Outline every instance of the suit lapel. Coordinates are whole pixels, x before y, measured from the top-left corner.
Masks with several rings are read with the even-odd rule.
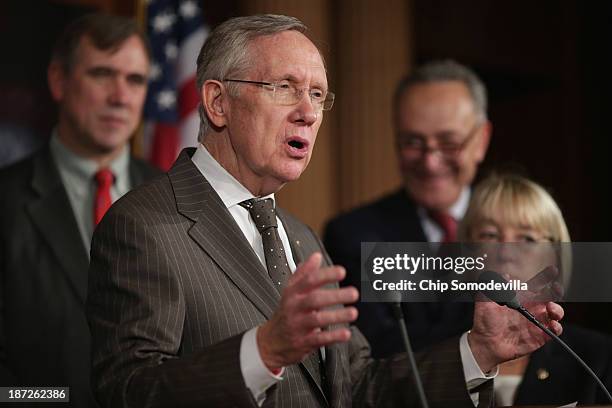
[[[78,299],[84,304],[87,290],[87,275],[89,260],[79,232],[78,227],[72,208],[49,149],[45,148],[37,156],[34,162],[32,184],[33,189],[39,194],[39,198],[29,204],[27,210],[33,221],[65,272]],[[61,238],[57,237],[61,232]]]
[[[183,151],[168,174],[174,191],[178,212],[195,221],[188,234],[214,261],[227,276],[258,309],[267,319],[271,318],[280,301],[280,296],[269,278],[267,270],[263,266],[236,223],[218,195],[190,159],[196,149],[188,148]],[[281,218],[289,236],[294,261],[298,264],[305,258],[299,237]],[[318,370],[316,358],[307,358],[300,364],[320,392],[321,399],[326,400],[316,374]]]
[[[403,187],[389,204],[389,208],[386,209],[386,214],[389,218],[389,225],[395,226],[389,232],[392,236],[385,241],[406,242],[428,242],[420,220],[416,204],[409,198]]]
[[[277,214],[281,221],[284,227],[288,237],[293,259],[296,266],[297,266],[304,261],[306,257],[303,250],[301,238],[293,228],[292,224],[287,222],[288,220],[283,210],[277,207]]]
[[[196,149],[190,148],[183,151],[175,164],[168,173],[172,184],[179,212],[195,222],[187,234],[206,252],[227,276],[267,319],[271,318],[280,301],[280,297],[269,278],[268,274],[231,215],[220,198],[208,182],[191,161],[190,157]]]
[[[300,224],[296,224],[290,216],[281,209],[277,207],[277,213],[287,233],[294,261],[297,266],[307,259],[313,252],[323,250],[319,247],[315,248],[310,246],[311,236],[306,236],[300,232],[304,227]],[[325,401],[329,405],[328,397],[332,397],[332,401],[335,400],[332,396],[326,395],[321,384],[318,363],[318,355],[315,353],[308,358],[304,359],[301,365],[316,385]],[[328,383],[332,385],[332,390],[337,391],[333,386],[332,381],[335,376],[338,362],[337,347],[335,346],[325,347],[325,363],[323,369],[325,369]],[[323,263],[324,265],[328,263],[325,257]]]
[[[564,390],[562,381],[556,382],[564,377],[559,375],[559,373],[565,373],[571,365],[567,360],[566,353],[555,353],[555,346],[554,341],[546,344],[531,354],[521,382],[516,392],[515,399],[515,404],[528,404],[532,399],[529,394],[530,390],[538,389],[542,395],[547,395],[557,390],[557,396],[562,395]]]

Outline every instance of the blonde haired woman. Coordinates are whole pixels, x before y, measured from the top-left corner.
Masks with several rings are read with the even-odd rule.
[[[570,242],[570,237],[560,209],[553,199],[543,187],[524,177],[511,174],[493,174],[480,182],[475,188],[466,214],[459,228],[459,236],[463,242],[488,242],[511,243],[550,242],[555,243]],[[498,405],[564,404],[577,401],[581,404],[607,403],[607,401],[591,378],[578,363],[554,342],[549,342],[545,346],[528,356],[503,364],[495,381],[495,391]],[[562,338],[587,362],[608,388],[612,388],[612,339],[601,334],[565,324]],[[559,260],[565,284],[569,279],[569,256],[563,255]],[[533,271],[521,278],[530,279],[537,271]]]

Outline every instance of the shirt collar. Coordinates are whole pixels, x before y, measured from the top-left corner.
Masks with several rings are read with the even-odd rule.
[[[76,154],[66,147],[59,139],[57,129],[53,129],[50,145],[50,148],[56,160],[58,166],[64,171],[69,173],[85,185],[93,181],[94,174],[100,169],[95,160],[84,158]],[[108,166],[115,176],[115,185],[129,185],[129,158],[130,152],[129,145],[126,144],[119,155]]]
[[[449,213],[455,220],[459,220],[463,219],[468,207],[471,194],[471,189],[468,187],[464,187],[460,194],[458,200],[449,208]]]
[[[199,143],[196,151],[192,157],[192,160],[201,173],[205,176],[207,180],[219,196],[224,204],[228,209],[246,200],[254,198],[253,194],[226,170],[217,161],[208,151],[204,145]],[[271,198],[275,201],[274,193],[261,198]]]

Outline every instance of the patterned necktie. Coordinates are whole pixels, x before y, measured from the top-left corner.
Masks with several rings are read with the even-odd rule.
[[[277,290],[281,292],[291,274],[282,242],[279,235],[275,209],[273,200],[269,198],[262,200],[251,199],[238,203],[249,211],[250,215],[262,237],[264,251],[267,270],[272,281]]]
[[[97,186],[94,204],[93,215],[94,225],[98,224],[106,212],[110,207],[112,203],[110,189],[114,182],[114,174],[108,168],[104,168],[96,172],[94,176]]]
[[[270,198],[262,200],[252,199],[241,202],[240,205],[248,210],[250,215],[262,237],[264,251],[267,269],[270,277],[275,287],[280,293],[291,275],[291,271],[288,265],[286,255],[279,235],[275,209],[273,200]],[[329,393],[324,365],[320,351],[308,355],[305,359],[312,370],[316,380],[329,397]]]
[[[445,212],[437,211],[429,211],[429,215],[440,227],[444,233],[443,238],[441,242],[445,243],[449,243],[456,242],[457,238],[457,222],[452,216]]]

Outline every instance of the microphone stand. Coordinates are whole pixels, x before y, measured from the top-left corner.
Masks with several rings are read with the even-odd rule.
[[[612,397],[607,389],[600,379],[584,361],[562,340],[550,330],[537,320],[537,318],[530,313],[524,306],[520,305],[515,309],[531,322],[541,329],[553,339],[575,358],[582,366],[592,377],[597,383],[603,391],[607,398],[612,404]]]
[[[596,382],[603,391],[609,401],[612,403],[612,397],[606,387],[598,377],[586,363],[562,340],[555,334],[540,322],[517,300],[516,293],[512,290],[500,290],[502,291],[480,290],[486,297],[500,305],[516,310],[528,320],[535,325],[558,343],[564,349],[574,357],[587,372]],[[480,276],[478,282],[485,282],[492,281],[498,283],[508,283],[505,279],[495,271],[485,271]]]
[[[414,383],[419,399],[421,408],[429,408],[424,390],[416,363],[415,357],[411,345],[400,302],[393,302],[392,307],[393,313],[399,325],[405,349],[407,353],[410,366],[413,376]]]

